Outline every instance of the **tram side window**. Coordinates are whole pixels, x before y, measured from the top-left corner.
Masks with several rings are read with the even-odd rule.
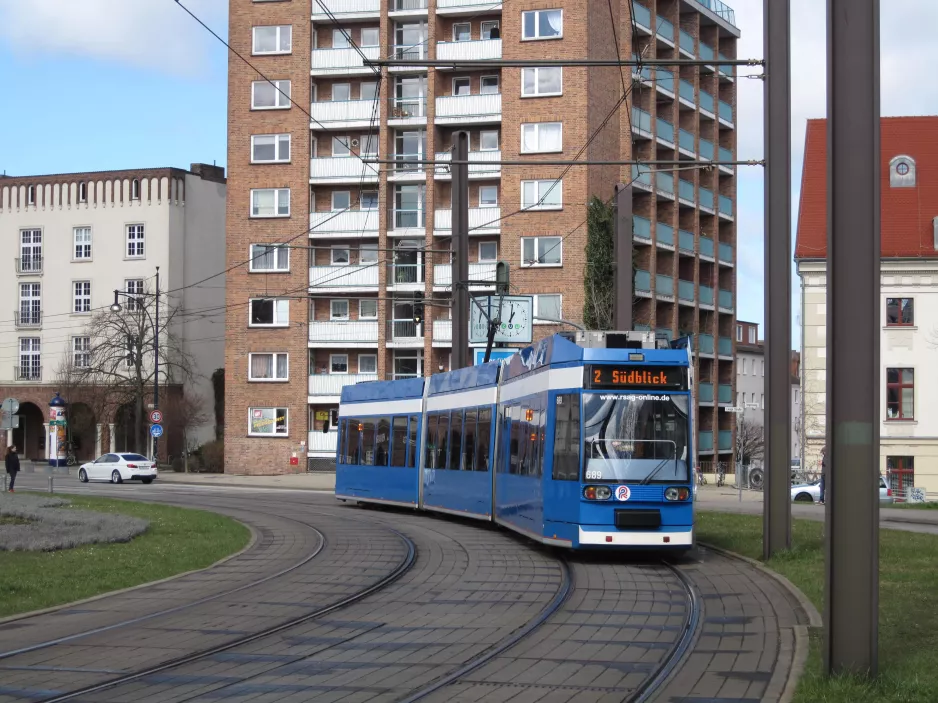
[[[509,474],[519,474],[520,464],[520,452],[522,432],[522,427],[520,421],[520,406],[513,406],[510,410],[510,433],[509,456]]]
[[[394,467],[406,467],[407,434],[408,416],[394,416],[392,422],[391,456],[390,465]]]
[[[436,438],[438,423],[438,414],[430,414],[427,416],[428,428],[426,439],[425,454],[424,464],[426,468],[436,469]]]
[[[544,472],[544,467],[546,460],[545,456],[546,448],[546,438],[547,410],[548,396],[544,393],[539,402],[538,440],[538,476],[543,478]]]
[[[476,426],[477,408],[470,408],[465,411],[464,430],[464,446],[460,470],[470,471],[474,471],[474,461],[476,438]]]
[[[348,430],[346,456],[346,463],[350,465],[359,465],[361,453],[360,451],[361,421],[355,418],[347,420]]]
[[[565,480],[574,481],[579,480],[580,446],[580,414],[579,399],[576,394],[559,394],[555,401],[555,425],[552,479],[557,480]]]
[[[344,451],[345,452],[346,441],[347,423],[345,419],[340,419],[338,425],[337,448],[337,464],[346,464]]]
[[[375,466],[388,466],[390,438],[390,422],[389,418],[385,417],[377,420],[376,450],[375,457]]]
[[[461,466],[461,457],[463,426],[463,410],[453,410],[451,418],[449,448],[449,462],[448,467],[452,470],[460,470]]]
[[[375,419],[364,419],[362,423],[361,461],[357,462],[361,465],[370,466],[374,465],[375,433]]]
[[[476,431],[476,450],[474,454],[474,469],[477,471],[487,471],[489,466],[489,445],[491,434],[491,427],[492,415],[491,408],[487,407],[481,407],[478,412],[478,419]]]
[[[409,450],[407,456],[407,464],[408,468],[415,468],[417,464],[417,456],[418,416],[412,415],[409,420],[408,441],[408,446]]]
[[[439,414],[437,434],[437,446],[435,464],[437,469],[447,469],[449,414],[449,412]]]

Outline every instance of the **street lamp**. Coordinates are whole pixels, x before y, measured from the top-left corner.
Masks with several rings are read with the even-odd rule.
[[[159,299],[160,292],[159,285],[159,268],[157,265],[155,279],[155,319],[149,318],[154,329],[153,347],[154,351],[154,374],[153,407],[154,411],[159,408]],[[120,296],[136,298],[147,293],[129,293],[114,289],[114,301],[110,307],[110,311],[115,314],[121,312],[123,308],[119,301]],[[158,453],[158,438],[153,435],[153,453],[154,461],[157,461]],[[144,306],[143,311],[150,317]]]

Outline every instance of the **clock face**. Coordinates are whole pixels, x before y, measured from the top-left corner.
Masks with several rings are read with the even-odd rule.
[[[503,307],[499,332],[502,336],[509,337],[517,337],[526,336],[527,332],[530,328],[531,321],[529,315],[529,309],[523,302],[517,301],[507,301]]]

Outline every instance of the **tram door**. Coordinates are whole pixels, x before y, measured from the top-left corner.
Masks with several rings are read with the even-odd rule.
[[[574,524],[580,523],[580,495],[581,427],[580,394],[576,392],[552,394],[549,400],[547,421],[551,440],[547,449],[550,466],[550,473],[545,469],[544,494],[544,521]]]

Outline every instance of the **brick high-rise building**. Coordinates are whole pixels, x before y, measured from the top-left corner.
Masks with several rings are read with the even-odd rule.
[[[535,316],[580,321],[583,314],[587,203],[593,195],[608,201],[617,182],[633,182],[636,328],[657,329],[670,336],[695,335],[700,431],[721,439],[712,456],[731,462],[733,443],[721,440],[734,425],[720,406],[732,406],[736,240],[734,167],[650,169],[628,165],[550,166],[543,160],[735,160],[735,69],[719,66],[719,58],[735,58],[738,35],[732,10],[717,0],[521,1],[508,5],[476,0],[230,0],[229,42],[277,87],[235,57],[229,61],[228,262],[226,384],[226,466],[230,472],[271,473],[289,471],[292,456],[320,465],[335,453],[335,433],[322,430],[333,423],[342,385],[357,381],[428,374],[449,368],[451,344],[451,177],[446,167],[414,163],[423,159],[446,160],[455,130],[470,131],[470,288],[481,293],[492,288],[496,260],[510,262],[513,292],[533,295]],[[463,66],[479,59],[613,59],[630,57],[714,59],[713,65],[649,69],[577,66],[475,70],[395,66],[374,70],[364,58],[451,59]],[[416,294],[428,300],[423,325],[413,322]],[[534,340],[561,329],[556,324],[538,323]],[[363,164],[368,154],[397,163]],[[530,166],[499,165],[501,161],[530,161]],[[614,111],[625,85],[629,99]]]

